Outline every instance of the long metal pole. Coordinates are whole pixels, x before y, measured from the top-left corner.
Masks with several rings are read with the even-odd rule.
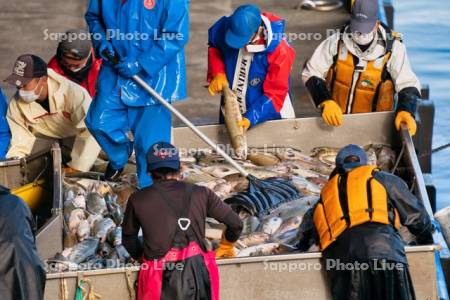
[[[137,75],[131,77],[152,96],[161,104],[177,117],[187,126],[200,138],[212,148],[237,170],[245,177],[249,177],[249,173],[216,144],[204,134],[192,123],[182,114],[179,111],[166,101],[152,88],[143,80]]]
[[[406,125],[402,124],[401,132],[402,140],[408,154],[407,156],[415,174],[415,180],[419,197],[422,201],[431,219],[434,220],[434,217],[432,209],[426,189],[426,185],[423,176],[416,153],[412,138]],[[440,230],[436,230],[433,234],[433,239],[434,243],[440,245],[441,249],[440,251],[436,252],[436,265],[438,290],[439,298],[442,299],[449,299],[445,276],[441,262],[441,257],[449,257],[449,249]]]

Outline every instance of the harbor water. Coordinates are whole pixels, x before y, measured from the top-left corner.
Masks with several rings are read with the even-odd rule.
[[[410,61],[421,82],[430,86],[430,98],[434,101],[436,109],[433,142],[433,149],[450,142],[450,0],[434,0],[430,1],[416,0],[395,0],[394,4],[396,12],[395,29],[403,34],[403,40],[407,47]],[[433,180],[437,189],[437,209],[450,205],[450,147],[433,155]]]

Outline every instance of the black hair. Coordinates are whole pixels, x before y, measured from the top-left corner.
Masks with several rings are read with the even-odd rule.
[[[178,170],[170,168],[160,168],[150,171],[150,175],[151,175],[153,180],[164,180],[168,177],[176,176],[179,175],[180,171],[178,168]]]

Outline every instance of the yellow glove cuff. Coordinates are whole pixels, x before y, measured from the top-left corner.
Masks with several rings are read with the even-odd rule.
[[[415,135],[417,131],[417,124],[412,114],[406,111],[401,111],[399,112],[398,112],[396,117],[395,120],[395,126],[397,130],[401,130],[401,123],[405,123],[408,128],[412,137],[413,136]]]

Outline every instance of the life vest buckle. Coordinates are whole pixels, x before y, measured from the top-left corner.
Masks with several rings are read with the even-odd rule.
[[[359,65],[355,66],[355,72],[364,72],[366,68],[366,65]]]

